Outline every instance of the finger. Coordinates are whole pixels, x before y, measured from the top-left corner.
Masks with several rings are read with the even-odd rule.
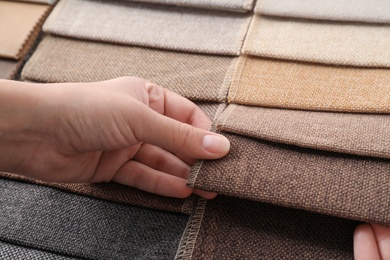
[[[382,259],[390,259],[390,227],[386,227],[375,224],[371,224],[371,226],[374,232],[379,250],[381,258]]]
[[[193,189],[186,186],[186,181],[182,178],[164,173],[153,169],[139,162],[135,161],[130,161],[122,166],[116,174],[112,180],[121,184],[137,188],[141,190],[160,195],[170,197],[181,198],[185,198],[192,194]]]
[[[144,143],[134,158],[137,161],[154,169],[158,171],[164,172],[187,180],[191,167],[171,153],[167,151],[156,146]]]
[[[378,247],[376,241],[374,232],[372,228],[369,224],[360,224],[356,229],[354,235],[354,254],[355,260],[381,260]]]
[[[208,199],[214,199],[218,194],[213,192],[203,191],[198,189],[194,189],[193,193],[203,198]]]

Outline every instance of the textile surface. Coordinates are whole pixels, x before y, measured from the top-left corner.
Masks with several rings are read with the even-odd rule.
[[[183,53],[109,44],[82,41],[50,36],[48,35],[42,41],[24,68],[22,74],[22,79],[37,82],[84,82],[105,80],[122,76],[136,76],[147,79],[193,100],[225,101],[233,72],[234,66],[237,58],[232,57],[196,54]]]
[[[76,258],[67,257],[52,253],[34,249],[16,245],[3,242],[0,241],[0,259],[6,260],[7,259],[12,260],[12,259],[35,260],[39,259],[52,260],[67,260],[74,259]]]
[[[57,5],[44,25],[43,30],[48,33],[71,37],[125,44],[147,46],[151,47],[186,51],[190,52],[235,55],[239,54],[252,15],[239,13],[197,9],[182,7],[162,5],[156,5],[123,1],[74,0],[62,0]]]
[[[384,113],[390,113],[390,76],[390,70],[386,69],[374,68],[343,67],[269,59],[247,56],[243,56],[238,59],[228,97],[229,102],[249,105],[297,109],[330,111]]]
[[[258,201],[340,217],[390,226],[390,185],[390,165],[388,160],[333,153],[303,148],[282,144],[278,144],[233,134],[223,133],[231,141],[231,149],[229,154],[222,159],[199,162],[200,166],[194,168],[188,182],[190,186],[206,190],[214,191],[221,194]]]
[[[176,259],[353,259],[353,232],[358,223],[356,222],[298,210],[290,209],[262,203],[247,201],[241,199],[218,196],[217,198],[199,205],[197,211],[193,214],[190,225],[188,225],[184,234],[192,234],[183,237]]]
[[[370,156],[390,159],[390,149],[388,140],[390,140],[390,115],[366,114],[336,113],[278,109],[246,106],[230,104],[220,117],[217,123],[218,129],[238,134],[281,143],[322,150],[365,156]]]
[[[360,0],[318,0],[314,1],[308,0],[258,0],[256,4],[255,11],[257,13],[274,16],[293,17],[315,19],[333,20],[344,21],[357,21],[379,23],[390,23],[390,2],[386,0],[376,0],[372,1]]]
[[[198,0],[127,0],[129,1],[148,2],[153,3],[168,4],[182,6],[194,7],[210,9],[227,10],[241,12],[245,12],[250,10],[253,8],[254,0]]]
[[[57,2],[57,0],[13,0],[16,1],[31,2],[37,3],[48,4],[55,4],[53,3]]]
[[[390,46],[388,43],[390,40],[390,25],[354,23],[330,22],[326,22],[285,18],[274,18],[255,15],[253,19],[244,44],[243,53],[266,57],[324,63],[342,65],[364,66],[375,67],[390,67]]]
[[[23,183],[6,179],[0,179],[0,241],[38,249],[73,257],[101,259],[173,259],[188,218],[186,215],[162,212],[103,201],[67,193],[54,189],[37,185]]]
[[[26,53],[31,46],[32,43],[30,38],[35,38],[38,30],[42,24],[45,17],[50,9],[47,5],[6,1],[0,1],[0,57],[3,57],[13,59],[19,59]]]
[[[18,66],[18,61],[7,59],[0,59],[0,79],[10,79],[11,75],[14,74],[14,73]]]

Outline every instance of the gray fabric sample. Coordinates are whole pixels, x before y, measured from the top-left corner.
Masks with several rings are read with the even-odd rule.
[[[103,201],[67,193],[51,188],[28,184],[6,179],[0,179],[0,240],[11,243],[76,257],[99,259],[172,259],[176,252],[181,235],[185,227],[188,217],[180,214],[162,212]]]

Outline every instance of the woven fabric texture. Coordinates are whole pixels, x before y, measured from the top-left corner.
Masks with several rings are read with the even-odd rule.
[[[193,100],[225,101],[237,58],[233,57],[183,53],[170,51],[164,51],[142,48],[76,40],[50,36],[48,35],[42,41],[24,68],[22,74],[22,79],[37,82],[87,82],[105,80],[122,76],[136,76],[147,79]]]
[[[28,49],[31,47],[33,39],[35,39],[40,28],[50,9],[50,7],[46,5],[27,3],[8,1],[0,1],[0,57],[3,57],[17,60],[27,53]]]
[[[231,141],[231,150],[227,156],[218,160],[203,161],[201,167],[195,167],[189,179],[189,185],[226,195],[258,201],[340,217],[368,222],[373,222],[390,226],[390,217],[388,213],[390,209],[390,165],[388,160],[362,157],[327,152],[274,143],[228,133],[222,133]]]
[[[331,22],[325,22],[310,20],[304,20],[288,18],[277,18],[255,15],[253,19],[246,38],[243,49],[243,53],[259,56],[284,59],[314,62],[331,64],[376,67],[390,67],[390,46],[388,43],[390,40],[390,25],[355,23]]]
[[[354,21],[378,23],[390,23],[390,2],[386,0],[376,0],[372,1],[362,0],[318,0],[314,1],[308,0],[258,0],[256,4],[255,11],[256,13],[275,16],[292,17],[314,19],[346,21]]]
[[[241,56],[237,62],[231,86],[229,90],[228,99],[230,103],[234,103],[258,106],[327,111],[377,113],[390,113],[389,99],[390,69],[371,68],[343,67],[269,59],[247,56]]]
[[[0,59],[0,79],[10,79],[12,75],[13,75],[19,64],[19,62],[14,60],[6,59]]]
[[[176,259],[353,259],[353,233],[358,223],[353,221],[316,214],[299,210],[289,209],[272,205],[221,196],[199,205],[191,220],[192,224],[188,225],[184,234],[192,234],[188,236],[183,236]]]
[[[277,109],[269,108],[255,107],[230,104],[217,121],[217,125],[218,129],[225,131],[275,142],[328,151],[365,156],[369,156],[390,159],[390,148],[387,141],[390,140],[390,115],[340,113]]]
[[[83,197],[46,187],[18,182],[0,178],[0,240],[6,242],[56,253],[86,259],[173,259],[187,221],[188,216],[134,207]]]
[[[61,0],[44,25],[43,30],[48,33],[71,37],[116,43],[136,45],[201,53],[236,55],[240,53],[241,47],[252,15],[232,12],[215,11],[163,5],[156,5],[123,1],[75,0]]]
[[[147,2],[151,3],[168,4],[173,5],[193,7],[211,9],[226,10],[240,12],[246,12],[252,10],[254,4],[254,0],[126,0],[129,1]]]
[[[0,241],[0,259],[7,260],[7,259],[12,260],[12,259],[35,260],[40,259],[51,260],[65,260],[76,259],[74,258],[60,255],[49,252],[44,251],[12,244],[3,242]]]

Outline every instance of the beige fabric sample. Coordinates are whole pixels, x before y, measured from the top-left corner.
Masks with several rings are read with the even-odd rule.
[[[201,53],[235,55],[239,54],[252,15],[240,13],[206,10],[164,5],[157,5],[124,1],[72,0],[62,0],[58,4],[44,25],[43,30],[46,32],[64,36],[117,43]]]
[[[19,62],[14,60],[2,59],[0,59],[0,79],[11,79],[13,74],[14,74],[17,69]]]
[[[255,11],[256,13],[275,16],[291,17],[315,19],[346,21],[357,21],[379,23],[390,23],[390,1],[386,0],[318,0],[314,1],[310,0],[258,0],[256,4]]]
[[[343,65],[365,66],[376,67],[390,67],[390,25],[354,23],[326,22],[307,20],[276,18],[255,15],[253,19],[244,44],[243,53],[266,57],[304,61]]]
[[[218,101],[225,101],[234,67],[237,58],[233,57],[193,54],[117,45],[82,41],[50,36],[48,35],[42,41],[24,68],[22,74],[22,79],[39,82],[85,82],[105,80],[122,76],[136,76],[148,79],[155,83],[168,88],[182,95],[192,99]]]
[[[273,205],[222,196],[208,201],[202,200],[198,203],[195,211],[191,216],[183,235],[175,259],[269,259],[327,259],[353,259],[353,234],[358,222],[297,210],[280,207]]]
[[[315,150],[265,141],[223,132],[223,134],[231,141],[231,149],[228,155],[221,159],[215,160],[200,161],[193,170],[188,181],[189,185],[200,189],[213,191],[219,194],[274,204],[291,208],[301,209],[328,215],[367,222],[372,222],[390,226],[390,165],[389,160],[348,155]]]
[[[390,149],[389,145],[390,135],[390,115],[320,112],[254,107],[231,104],[222,114],[218,120],[217,125],[218,129],[225,131],[275,142],[322,150],[351,154],[365,156],[370,156],[390,159]]]
[[[47,5],[36,4],[6,1],[0,1],[0,57],[3,57],[13,59],[19,59],[27,52],[32,43],[28,40],[36,33],[34,33],[42,24],[45,17],[50,9]]]
[[[241,56],[237,63],[228,97],[229,102],[249,105],[310,110],[355,112],[390,113],[390,69],[370,68],[342,67],[279,60]]]
[[[245,12],[249,11],[253,8],[254,0],[128,0],[126,1],[143,2],[155,3],[164,4],[169,4],[173,5],[193,7],[202,8],[212,9],[225,10],[240,12]]]

